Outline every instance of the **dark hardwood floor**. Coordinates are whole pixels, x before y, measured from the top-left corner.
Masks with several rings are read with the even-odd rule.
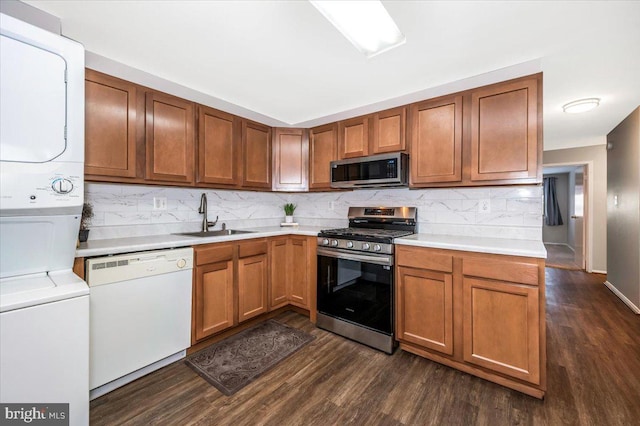
[[[275,319],[316,335],[313,342],[231,397],[226,397],[181,362],[175,363],[91,402],[91,425],[344,425],[631,425],[640,423],[640,316],[635,315],[602,284],[606,276],[558,269],[546,269],[547,291],[548,394],[542,401],[399,350],[389,356],[316,328],[302,315],[292,312],[281,314]]]
[[[546,263],[547,267],[575,270],[585,270],[575,261],[576,254],[569,246],[560,244],[544,244],[545,248],[547,251],[547,256]]]

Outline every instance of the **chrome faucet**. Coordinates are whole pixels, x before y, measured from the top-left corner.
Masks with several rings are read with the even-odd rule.
[[[206,193],[202,193],[201,198],[200,206],[198,212],[203,215],[202,232],[209,232],[209,227],[215,226],[218,220],[218,216],[216,216],[216,220],[213,222],[208,221],[207,212],[207,200]]]

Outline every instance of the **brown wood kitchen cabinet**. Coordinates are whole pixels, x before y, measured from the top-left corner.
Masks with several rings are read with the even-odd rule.
[[[404,106],[338,122],[338,155],[340,159],[351,158],[383,153],[404,151],[406,147],[406,125],[407,107]]]
[[[340,159],[344,159],[349,158],[365,156],[369,154],[369,140],[371,117],[368,115],[341,121],[338,124],[338,154]]]
[[[269,298],[270,310],[291,304],[307,310],[310,310],[310,294],[314,291],[311,287],[316,282],[310,278],[315,266],[315,254],[310,250],[316,239],[311,237],[292,235],[277,237],[270,239],[270,260],[271,272]]]
[[[233,115],[207,107],[198,105],[198,142],[197,153],[198,161],[196,182],[224,186],[235,186],[239,184],[238,175],[241,140],[240,134],[241,130],[239,118]]]
[[[271,128],[258,123],[242,119],[242,187],[246,188],[263,189],[271,190],[271,160],[272,156],[271,141]]]
[[[194,247],[195,262],[193,292],[192,325],[192,343],[198,341],[236,325],[234,301],[235,297],[234,274],[234,260],[235,244],[219,243],[221,244],[211,244]]]
[[[410,108],[409,121],[410,133],[411,187],[443,187],[540,183],[542,178],[542,117],[542,73],[413,104]]]
[[[528,78],[484,87],[471,92],[471,121],[470,125],[471,135],[471,157],[470,178],[472,182],[503,181],[525,181],[533,183],[540,181],[541,169],[539,165],[542,149],[541,129],[539,125],[541,109],[541,95],[537,87],[542,86],[536,78]]]
[[[271,310],[292,305],[307,310],[313,323],[315,321],[315,286],[316,256],[315,237],[295,235],[288,235],[264,239],[264,238],[199,245],[194,247],[195,263],[193,278],[192,327],[192,344],[194,345],[212,336],[235,327],[244,322],[260,316]]]
[[[268,246],[266,240],[253,240],[255,241],[243,242],[238,245],[237,277],[238,285],[238,320],[240,323],[268,311]]]
[[[194,180],[194,159],[195,155],[194,146],[195,125],[194,104],[183,99],[156,92],[146,92],[146,117],[145,121],[146,133],[146,179],[157,181],[178,182],[190,185]]]
[[[545,268],[535,261],[513,258],[506,260],[496,256],[485,255],[462,258],[463,287],[463,351],[464,361],[537,385],[541,384],[541,359],[547,360],[541,352],[544,335],[544,282],[540,283]]]
[[[285,306],[289,303],[288,286],[288,274],[290,256],[289,255],[289,236],[275,237],[270,239],[270,272],[269,295],[269,309],[272,310]]]
[[[267,296],[268,286],[268,247],[266,239],[255,239],[234,243],[219,243],[207,244],[194,247],[195,261],[193,286],[192,339],[193,344],[206,338],[235,326],[242,322],[266,312],[268,308]]]
[[[396,335],[402,349],[541,399],[546,392],[546,344],[545,321],[544,264],[543,259],[405,246],[398,246],[396,252]]]
[[[404,151],[406,150],[406,137],[407,107],[403,106],[376,113],[372,115],[372,132],[370,138],[370,154],[376,154]]]
[[[86,69],[85,76],[85,174],[89,180],[101,180],[107,177],[126,178],[122,181],[136,177],[137,154],[136,145],[138,114],[142,114],[142,110],[138,111],[138,86],[132,83],[88,69]]]
[[[309,140],[309,190],[327,190],[331,189],[330,162],[338,159],[338,127],[337,123],[333,123],[310,129]]]
[[[278,128],[274,130],[273,145],[273,182],[272,189],[275,191],[306,191],[309,187],[308,182],[309,146],[308,129]]]
[[[461,96],[446,97],[414,104],[411,107],[412,140],[410,160],[411,164],[410,172],[411,186],[429,186],[429,184],[446,182],[453,183],[462,182],[462,127],[463,97]]]
[[[397,340],[405,341],[449,355],[453,355],[453,257],[450,253],[400,246],[397,251],[396,322]]]

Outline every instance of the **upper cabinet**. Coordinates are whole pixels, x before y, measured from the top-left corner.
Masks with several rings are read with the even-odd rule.
[[[407,107],[400,107],[376,113],[372,117],[372,133],[370,139],[370,154],[377,154],[391,152],[406,151],[406,125]]]
[[[309,138],[307,129],[302,129],[279,128],[274,130],[273,145],[273,182],[272,189],[275,191],[304,191],[308,190]]]
[[[242,186],[247,188],[266,189],[271,189],[271,159],[272,155],[271,144],[271,128],[267,126],[247,120],[242,120]]]
[[[534,78],[514,82],[498,84],[473,91],[471,98],[471,181],[528,180],[535,181],[538,176],[539,148],[543,147],[539,139],[539,102],[538,81]]]
[[[541,118],[542,106],[541,83],[542,75],[538,74],[411,105],[410,118],[411,187],[468,186],[541,183],[541,171],[542,147]]]
[[[407,107],[400,107],[372,114],[338,122],[338,154],[340,159],[359,157],[375,154],[403,151],[406,149],[406,123]]]
[[[194,181],[194,129],[195,125],[194,104],[179,98],[164,94],[153,92],[146,92],[146,178],[151,180],[190,183]]]
[[[342,159],[365,156],[369,154],[369,131],[371,116],[364,116],[338,122],[338,137],[339,157]]]
[[[240,124],[237,117],[205,106],[198,106],[198,146],[197,150],[198,162],[196,182],[201,183],[234,186],[238,184],[238,169],[240,145]]]
[[[310,129],[309,142],[309,190],[326,190],[331,189],[330,162],[337,159],[337,137],[338,127],[337,123],[334,123]]]
[[[137,108],[137,88],[135,84],[87,69],[85,75],[85,174],[90,175],[129,178],[136,178],[136,140]]]
[[[463,106],[462,96],[457,96],[413,104],[411,108],[412,135],[410,163],[411,185],[419,186],[436,182],[461,182],[462,178],[462,116]]]
[[[277,129],[90,70],[86,70],[85,176],[87,180],[274,191],[332,191],[330,161],[393,152],[408,152],[410,157],[410,188],[523,184],[541,183],[542,176],[542,73],[528,76],[308,129]]]

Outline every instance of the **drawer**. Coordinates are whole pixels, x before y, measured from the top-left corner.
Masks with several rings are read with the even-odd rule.
[[[210,245],[194,248],[195,254],[196,265],[199,266],[201,265],[219,262],[233,260],[234,244],[216,244],[214,245]]]
[[[397,265],[421,269],[425,269],[437,271],[447,272],[451,273],[453,269],[453,256],[445,252],[424,248],[400,246],[396,246],[396,261]]]
[[[268,250],[268,244],[266,240],[260,240],[244,243],[239,244],[239,258],[244,258],[262,254],[266,254]]]
[[[471,258],[465,257],[463,260],[463,275],[470,276],[493,279],[503,281],[533,285],[538,285],[539,279],[539,268],[537,263],[532,263],[516,260],[502,260],[486,257]]]

